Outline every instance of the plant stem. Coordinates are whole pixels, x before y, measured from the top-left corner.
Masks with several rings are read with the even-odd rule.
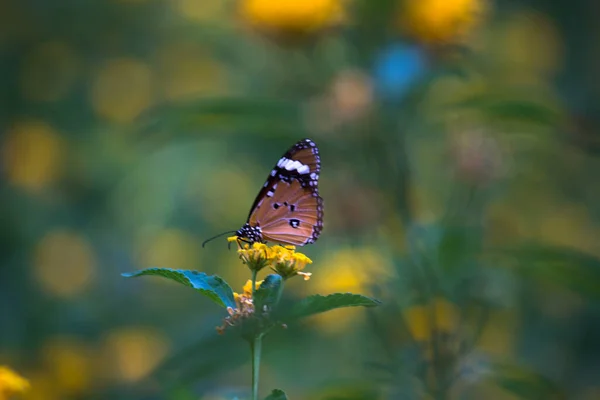
[[[252,364],[252,400],[258,400],[258,387],[260,371],[260,364],[262,341],[262,334],[256,334],[253,339],[250,343],[251,348]],[[252,269],[252,299],[254,300],[256,288],[257,271]]]
[[[252,294],[252,298],[254,301],[254,297],[256,289],[255,287],[256,285],[257,272],[256,270],[252,270],[251,272],[252,276],[252,286],[251,290]]]
[[[262,334],[258,334],[251,343],[252,363],[252,400],[258,400],[258,387],[260,370],[260,364],[262,341]]]

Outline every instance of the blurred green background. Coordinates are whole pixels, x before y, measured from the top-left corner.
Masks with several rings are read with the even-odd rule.
[[[314,260],[311,281],[291,281],[286,296],[349,291],[373,295],[384,302],[377,310],[338,310],[273,333],[265,339],[261,392],[282,387],[292,399],[600,399],[600,159],[600,89],[599,4],[585,0],[404,0],[1,0],[0,5],[0,361],[28,379],[32,388],[21,396],[26,399],[230,399],[248,394],[250,381],[249,349],[232,335],[217,336],[223,310],[194,292],[160,279],[124,280],[120,273],[152,266],[195,269],[223,276],[239,291],[250,275],[222,239],[200,248],[207,236],[242,226],[255,196],[276,160],[297,140],[309,136],[319,145],[322,157],[321,192],[325,202],[325,230],[317,243],[302,250]]]

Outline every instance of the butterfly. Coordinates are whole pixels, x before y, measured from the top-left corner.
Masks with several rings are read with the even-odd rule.
[[[323,199],[319,196],[318,183],[320,171],[320,162],[319,149],[311,139],[303,139],[291,147],[277,162],[257,196],[250,210],[246,223],[235,233],[239,240],[250,243],[267,241],[298,246],[302,246],[315,242],[321,233],[323,226]]]

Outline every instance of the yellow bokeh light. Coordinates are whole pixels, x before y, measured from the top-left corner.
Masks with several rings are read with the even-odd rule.
[[[407,308],[404,312],[404,317],[409,330],[414,339],[418,341],[424,341],[429,340],[434,332],[446,333],[448,334],[453,332],[458,322],[459,314],[458,308],[453,304],[442,298],[436,298],[430,304],[422,305],[417,305]]]
[[[342,22],[344,18],[344,2],[340,0],[314,0],[292,1],[268,0],[241,0],[240,5],[240,13],[243,19],[258,29],[283,33],[310,33]]]
[[[382,280],[391,275],[392,268],[388,258],[375,248],[364,247],[356,249],[342,249],[326,257],[317,264],[324,266],[316,270],[312,268],[314,274],[309,285],[314,292],[324,294],[335,292],[345,292],[364,293],[369,290],[369,285],[376,281]]]
[[[227,89],[224,74],[225,68],[217,62],[196,42],[178,42],[169,44],[158,50],[159,70],[160,80],[163,84],[163,95],[168,101],[197,95],[205,96],[223,94]]]
[[[592,218],[587,207],[582,204],[573,203],[551,204],[547,203],[546,206],[542,206],[539,213],[536,217],[538,224],[539,233],[536,238],[555,245],[559,246],[572,248],[587,252],[598,252],[598,245],[596,232],[597,230],[591,222]]]
[[[24,59],[20,77],[20,85],[23,96],[28,100],[49,102],[59,100],[65,96],[72,87],[77,77],[80,63],[78,58],[74,51],[68,44],[55,41],[51,41],[40,44],[27,54]]]
[[[92,362],[94,358],[90,348],[76,338],[64,337],[55,337],[46,342],[43,349],[43,357],[45,366],[52,378],[52,380],[60,389],[61,393],[72,396],[81,394],[89,391],[94,375]]]
[[[204,0],[200,1],[196,0],[171,0],[176,10],[183,16],[191,20],[201,22],[209,22],[219,20],[220,15],[224,14],[226,3],[224,0]]]
[[[317,263],[322,268],[311,266],[310,270],[313,274],[308,285],[292,286],[290,289],[296,289],[307,290],[324,295],[339,292],[346,292],[368,294],[369,290],[369,285],[376,281],[382,281],[391,275],[391,265],[389,260],[376,249],[367,247],[358,249],[343,249],[325,258]],[[350,308],[319,314],[309,319],[316,324],[324,333],[331,334],[341,333],[353,324],[360,323],[364,311]]]
[[[119,123],[131,122],[145,109],[153,103],[154,99],[153,73],[149,66],[141,61],[131,58],[112,59],[101,67],[94,78],[92,83],[91,102],[94,109],[98,115],[112,122]]]
[[[57,382],[52,375],[51,371],[43,370],[45,371],[38,371],[30,375],[30,382],[31,388],[21,397],[26,400],[60,400],[64,398]],[[0,396],[0,400],[3,400]]]
[[[62,172],[63,158],[65,154],[64,142],[56,131],[49,125],[43,121],[31,120],[25,120],[16,123],[11,127],[4,141],[2,148],[3,162],[8,180],[14,184],[32,191],[40,190],[57,180]]]
[[[184,231],[176,229],[167,229],[159,231],[143,234],[137,247],[138,258],[140,267],[144,268],[153,267],[165,267],[179,269],[199,269],[199,256],[198,251],[200,242],[198,238]],[[156,282],[164,282],[161,280],[156,280]]]
[[[72,297],[82,293],[91,283],[96,267],[95,255],[91,246],[85,238],[77,233],[65,230],[56,230],[46,234],[35,249],[34,268],[35,277],[43,289],[51,294],[62,297]]]
[[[106,338],[103,351],[105,366],[105,372],[114,380],[127,382],[135,382],[141,380],[155,369],[168,353],[169,349],[169,342],[162,334],[149,328],[129,327],[131,328],[122,328],[111,332]]]
[[[496,35],[496,39],[493,48],[497,49],[495,63],[506,68],[507,73],[512,79],[531,80],[536,79],[537,76],[550,77],[559,70],[563,57],[563,43],[557,28],[547,17],[537,13],[520,13],[511,17],[505,24],[501,25]]]
[[[506,310],[504,311],[495,311],[491,313],[479,339],[477,346],[488,354],[505,357],[509,355],[514,351],[517,338],[517,324],[519,317],[513,310]]]

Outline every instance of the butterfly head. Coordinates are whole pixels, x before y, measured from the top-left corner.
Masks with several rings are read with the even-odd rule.
[[[240,229],[236,231],[236,236],[241,239],[253,243],[257,242],[262,243],[263,239],[261,228],[257,226],[252,226],[248,223],[245,223]]]

